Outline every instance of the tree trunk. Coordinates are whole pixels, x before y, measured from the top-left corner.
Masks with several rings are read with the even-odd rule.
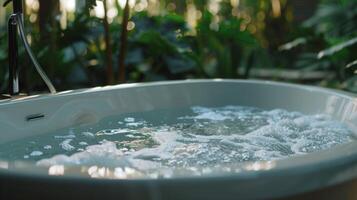
[[[319,1],[320,0],[292,0],[287,2],[292,5],[294,17],[294,20],[297,22],[302,22],[306,20],[312,16],[315,12],[317,8]]]
[[[187,4],[185,0],[175,0],[173,1],[176,6],[176,10],[175,12],[179,14],[184,14],[186,11]]]
[[[39,22],[40,38],[40,42],[43,44],[47,44],[45,45],[49,47],[49,50],[51,55],[55,55],[55,54],[57,47],[57,33],[59,28],[59,24],[57,22],[56,18],[59,14],[59,1],[57,0],[39,0],[40,7],[39,12]],[[47,72],[51,78],[52,77],[53,77],[54,72],[54,68],[56,64],[56,63],[51,62],[53,63],[48,62],[43,65],[47,67]]]
[[[129,0],[126,0],[126,2],[124,10],[124,14],[122,24],[122,31],[120,41],[121,41],[119,55],[119,75],[118,79],[120,83],[122,83],[126,82],[126,70],[125,61],[127,52],[128,34],[128,30],[127,28],[129,20],[130,11],[129,4]]]
[[[53,44],[55,37],[54,32],[57,28],[56,19],[59,13],[59,1],[57,0],[39,0],[40,5],[39,14],[39,24],[41,41],[51,42],[49,44],[54,46],[51,47],[55,47],[55,43]]]
[[[107,84],[110,84],[108,85],[114,84],[113,65],[113,54],[111,42],[111,35],[110,30],[107,13],[108,12],[107,5],[107,0],[103,0],[104,10],[104,16],[103,23],[105,36],[106,54],[105,56],[106,64]]]

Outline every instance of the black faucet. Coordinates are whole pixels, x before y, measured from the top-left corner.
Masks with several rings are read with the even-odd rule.
[[[19,88],[19,76],[18,55],[17,34],[17,26],[16,15],[22,15],[23,11],[23,9],[22,0],[9,0],[4,3],[4,7],[5,6],[12,1],[13,3],[13,13],[10,17],[8,21],[8,43],[9,51],[8,49],[9,69],[9,94],[12,96],[17,95],[20,93]]]
[[[13,7],[13,12],[10,16],[8,22],[8,42],[9,50],[8,48],[9,70],[9,92],[10,96],[16,96],[20,94],[19,81],[19,63],[18,44],[17,40],[18,32],[27,53],[31,59],[32,63],[34,64],[37,71],[40,75],[46,84],[52,94],[57,93],[53,85],[39,64],[30,47],[26,38],[25,33],[23,21],[23,0],[8,0],[4,3],[4,7],[12,1]]]

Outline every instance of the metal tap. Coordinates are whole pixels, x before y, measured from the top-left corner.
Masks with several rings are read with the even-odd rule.
[[[20,94],[19,81],[19,61],[18,44],[17,37],[19,33],[21,41],[24,45],[25,49],[36,69],[52,94],[56,93],[56,90],[52,83],[43,70],[34,55],[26,38],[24,25],[23,21],[23,4],[22,0],[8,0],[4,3],[4,7],[11,2],[13,3],[13,12],[10,16],[8,22],[8,44],[9,48],[8,52],[9,66],[9,96],[15,96]]]

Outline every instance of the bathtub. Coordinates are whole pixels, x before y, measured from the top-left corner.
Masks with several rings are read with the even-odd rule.
[[[180,199],[184,200],[203,199],[263,199],[278,198],[301,199],[357,199],[357,142],[351,142],[334,148],[306,155],[275,161],[244,163],[241,171],[233,173],[221,173],[208,176],[192,177],[188,176],[166,179],[111,179],[91,178],[79,168],[61,169],[59,174],[53,174],[49,168],[37,167],[35,163],[12,160],[0,160],[0,199],[146,199],[159,200]],[[216,106],[234,105],[251,106],[267,109],[281,108],[290,111],[298,111],[305,114],[329,114],[334,118],[347,124],[357,134],[357,95],[326,89],[290,84],[262,81],[218,80],[194,80],[136,84],[128,84],[62,92],[54,95],[42,95],[10,100],[1,100],[0,105],[0,145],[4,143],[50,132],[66,127],[77,126],[95,123],[106,116],[137,112],[151,111],[157,109],[194,106],[198,105],[211,107]]]

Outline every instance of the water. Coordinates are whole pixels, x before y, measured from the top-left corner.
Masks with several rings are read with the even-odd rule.
[[[158,169],[170,169],[170,173],[175,169],[193,169],[202,168],[207,170],[246,161],[265,161],[281,159],[293,156],[305,154],[331,148],[339,144],[346,143],[352,141],[352,132],[344,124],[332,120],[329,116],[321,115],[306,115],[296,112],[290,112],[278,109],[268,111],[250,107],[228,106],[219,108],[197,107],[182,109],[159,110],[148,112],[114,116],[103,119],[97,124],[84,127],[75,127],[64,129],[51,133],[5,144],[0,146],[0,157],[12,160],[24,160],[35,161],[37,165],[46,167],[62,165],[67,166],[86,166],[90,167],[88,171],[104,167],[113,168],[116,176],[125,177],[129,174],[149,174]]]

